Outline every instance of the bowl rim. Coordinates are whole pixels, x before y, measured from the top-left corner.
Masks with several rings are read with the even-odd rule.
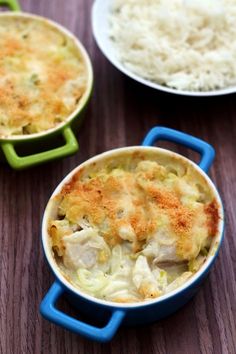
[[[176,89],[156,83],[147,79],[143,78],[137,74],[133,72],[124,66],[113,54],[105,44],[101,35],[102,30],[100,24],[101,23],[98,19],[99,15],[99,10],[100,4],[105,3],[104,0],[95,0],[92,7],[91,15],[92,29],[94,38],[99,48],[103,54],[111,63],[115,67],[124,74],[134,80],[144,85],[157,90],[162,91],[166,93],[174,94],[182,96],[199,97],[210,97],[221,96],[236,93],[236,85],[224,88],[218,90],[204,91],[193,91]],[[103,16],[106,16],[106,11],[102,11]],[[112,42],[109,40],[110,44]],[[109,38],[109,36],[106,37]]]
[[[0,13],[0,17],[9,17],[26,18],[34,21],[38,21],[48,26],[52,27],[65,36],[73,41],[79,52],[82,56],[86,68],[87,74],[87,85],[86,89],[75,110],[64,120],[58,124],[54,127],[47,130],[42,131],[42,132],[24,135],[23,134],[19,135],[4,136],[0,135],[0,142],[7,141],[12,142],[23,141],[30,140],[34,138],[40,138],[54,133],[55,132],[60,131],[63,127],[68,126],[71,122],[83,109],[86,105],[91,95],[92,91],[94,78],[92,64],[91,60],[87,51],[82,43],[73,33],[63,26],[55,21],[52,20],[45,17],[29,13],[13,12],[7,11]]]
[[[224,213],[222,201],[215,186],[207,174],[195,163],[189,159],[175,152],[165,149],[157,147],[137,146],[131,146],[109,150],[90,158],[79,165],[66,175],[56,188],[49,199],[43,215],[42,224],[42,243],[45,256],[55,276],[62,284],[65,288],[74,294],[94,303],[111,308],[118,309],[125,309],[127,310],[160,303],[170,299],[181,293],[196,283],[208,270],[212,265],[219,251],[224,235]],[[74,175],[76,173],[80,170],[91,164],[109,156],[113,156],[125,152],[130,152],[141,151],[152,151],[158,154],[164,154],[181,160],[185,163],[189,164],[194,167],[194,169],[204,177],[215,196],[219,207],[220,220],[218,229],[218,233],[213,242],[206,261],[200,269],[194,274],[181,286],[166,294],[154,299],[130,303],[118,303],[97,298],[87,294],[74,286],[64,277],[58,267],[52,254],[48,240],[50,239],[47,230],[48,221],[50,214],[52,200],[61,190],[65,184],[69,182]]]

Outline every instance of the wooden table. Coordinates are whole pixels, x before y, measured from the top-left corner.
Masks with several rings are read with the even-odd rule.
[[[0,168],[0,340],[0,350],[2,354],[42,353],[47,354],[58,353],[149,354],[153,353],[182,354],[215,353],[232,354],[236,353],[236,221],[236,170],[235,165],[236,147],[236,95],[216,98],[198,99],[179,97],[161,93],[144,87],[130,80],[113,68],[97,48],[91,33],[90,12],[92,0],[21,0],[22,7],[26,11],[46,16],[59,22],[76,34],[86,46],[93,62],[95,78],[94,92],[82,127],[78,135],[81,150],[73,157],[22,172],[16,172],[2,164]],[[39,304],[53,281],[53,276],[44,258],[40,238],[40,225],[43,211],[49,197],[56,186],[67,173],[81,162],[94,155],[109,149],[129,145],[139,144],[150,128],[159,124],[178,129],[199,137],[211,143],[216,149],[216,159],[210,174],[219,189],[225,205],[226,219],[225,239],[218,258],[209,276],[194,299],[174,315],[157,323],[138,328],[121,328],[113,340],[107,344],[94,343],[58,327],[44,320],[39,313]],[[182,148],[166,143],[164,145],[195,159],[196,155]],[[63,299],[60,304],[64,310],[76,316],[77,312]]]

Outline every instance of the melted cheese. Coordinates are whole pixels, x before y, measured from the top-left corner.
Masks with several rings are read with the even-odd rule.
[[[202,251],[209,248],[212,238],[216,235],[219,220],[218,206],[209,188],[194,179],[191,168],[187,168],[183,171],[174,173],[170,166],[164,166],[155,161],[145,160],[139,162],[135,165],[127,163],[118,167],[98,169],[92,173],[82,176],[81,171],[65,186],[57,197],[58,201],[57,217],[64,220],[51,220],[49,227],[49,232],[52,238],[52,247],[57,255],[61,257],[63,272],[69,276],[72,282],[92,295],[112,301],[126,302],[139,301],[160,296],[188,278],[192,273],[188,271],[187,263],[202,264]],[[72,276],[75,268],[80,272],[81,268],[86,270],[86,277],[93,278],[98,270],[103,269],[105,278],[104,287],[100,287],[98,292],[91,288],[85,289],[80,277]],[[180,264],[184,265],[174,278],[169,279],[168,266]],[[86,251],[89,258],[87,262],[89,266],[81,265],[86,259]],[[76,244],[72,251],[71,244],[72,239]],[[96,240],[100,240],[100,246],[96,245]],[[91,246],[92,240],[96,246]],[[71,229],[70,236],[67,232]],[[200,257],[201,261],[196,261]]]
[[[0,136],[5,137],[16,135],[37,133],[43,131],[53,128],[64,120],[76,109],[82,96],[85,91],[87,83],[87,77],[85,63],[73,40],[45,21],[38,19],[33,19],[20,17],[0,16]]]

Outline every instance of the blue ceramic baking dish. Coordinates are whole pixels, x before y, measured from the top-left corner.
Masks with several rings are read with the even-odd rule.
[[[104,342],[111,340],[121,324],[130,325],[144,324],[158,320],[167,316],[173,313],[180,308],[193,297],[202,282],[206,277],[216,258],[223,239],[224,223],[223,206],[219,195],[213,183],[206,174],[212,163],[215,155],[214,150],[209,144],[199,139],[184,133],[163,127],[154,127],[147,135],[141,146],[122,148],[109,151],[95,157],[85,162],[72,171],[60,184],[56,189],[50,199],[45,211],[42,224],[42,239],[45,255],[54,274],[56,279],[41,303],[40,311],[43,316],[50,321],[67,329],[93,340]],[[98,299],[88,295],[82,292],[76,288],[63,277],[58,268],[49,245],[47,229],[48,218],[52,212],[51,207],[51,201],[54,196],[58,194],[63,186],[72,178],[74,174],[87,165],[101,160],[105,157],[109,155],[115,158],[122,150],[124,152],[130,149],[140,151],[152,151],[163,156],[173,156],[184,163],[191,164],[197,172],[203,176],[212,190],[219,206],[220,221],[219,222],[218,233],[215,237],[205,263],[188,281],[174,291],[155,299],[139,303],[125,304],[116,303]],[[169,150],[153,147],[153,144],[160,140],[165,140],[181,144],[198,152],[201,156],[199,166],[186,158]],[[82,320],[75,319],[58,309],[57,304],[57,300],[65,293],[77,308],[79,314],[85,315],[94,320],[99,320],[104,324],[92,325]]]

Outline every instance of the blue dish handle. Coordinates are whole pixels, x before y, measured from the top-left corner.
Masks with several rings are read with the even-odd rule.
[[[185,133],[168,128],[160,126],[151,129],[143,141],[142,146],[152,146],[155,142],[159,140],[163,140],[177,143],[185,146],[197,152],[201,155],[201,159],[199,163],[199,167],[204,171],[207,172],[212,164],[215,156],[215,151],[213,147],[209,144],[202,140]]]
[[[108,341],[112,339],[119,327],[125,315],[125,311],[121,310],[113,310],[111,317],[109,321],[105,327],[101,328],[90,325],[76,319],[64,313],[56,308],[56,303],[60,296],[63,294],[64,290],[61,284],[56,280],[51,287],[41,303],[40,307],[40,311],[43,317],[54,323],[74,332],[82,335],[90,339],[102,342]]]

